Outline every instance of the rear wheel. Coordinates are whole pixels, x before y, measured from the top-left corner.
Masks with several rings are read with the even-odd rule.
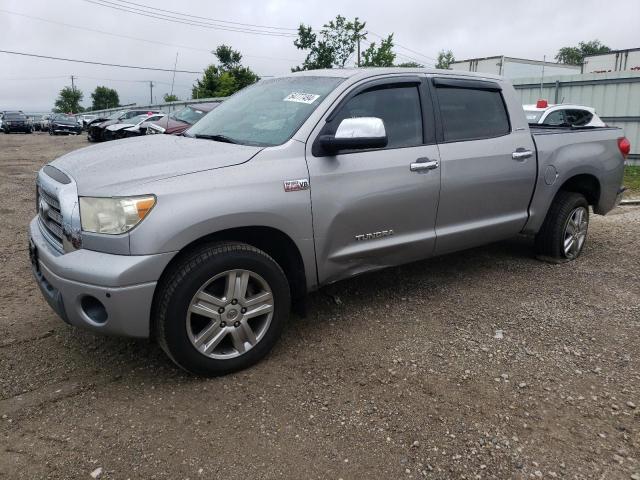
[[[538,254],[555,260],[564,261],[574,260],[580,255],[586,241],[589,222],[589,206],[585,197],[581,194],[573,192],[560,191],[552,204],[542,227],[536,238],[536,249]]]
[[[155,333],[159,344],[176,364],[186,370],[199,375],[214,376],[221,375],[249,367],[264,357],[278,340],[290,311],[290,292],[287,278],[278,264],[264,252],[246,244],[238,243],[219,243],[202,247],[180,260],[159,287],[154,306]]]

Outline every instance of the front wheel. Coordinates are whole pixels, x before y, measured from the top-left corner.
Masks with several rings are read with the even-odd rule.
[[[586,241],[589,222],[589,206],[585,197],[580,193],[560,191],[551,206],[540,231],[536,237],[536,250],[539,255],[558,261],[567,261],[574,260],[580,255]]]
[[[216,376],[247,368],[261,359],[269,352],[280,336],[290,311],[290,290],[286,276],[278,264],[264,252],[244,243],[219,243],[202,247],[183,257],[174,267],[159,287],[154,303],[154,324],[156,337],[160,346],[176,364],[186,370],[199,375]]]

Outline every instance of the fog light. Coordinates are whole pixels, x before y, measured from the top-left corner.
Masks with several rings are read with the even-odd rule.
[[[86,316],[91,320],[96,323],[101,324],[105,323],[108,317],[106,309],[102,303],[96,298],[90,295],[82,296],[81,303],[81,307]]]

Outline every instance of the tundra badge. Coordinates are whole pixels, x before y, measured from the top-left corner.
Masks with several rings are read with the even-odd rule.
[[[381,238],[383,237],[392,236],[395,232],[391,229],[387,230],[384,230],[376,232],[369,233],[356,235],[355,236],[356,241],[361,241]]]

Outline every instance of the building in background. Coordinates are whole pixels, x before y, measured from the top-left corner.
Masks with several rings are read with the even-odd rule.
[[[585,56],[582,73],[604,73],[620,71],[640,71],[640,48],[631,48],[633,49],[619,50],[612,51],[606,54]]]
[[[517,78],[541,76],[544,68],[544,76],[573,75],[581,73],[581,67],[572,65],[502,56],[489,57],[469,59],[451,63],[450,68],[454,70],[476,72],[500,75],[512,79]]]

